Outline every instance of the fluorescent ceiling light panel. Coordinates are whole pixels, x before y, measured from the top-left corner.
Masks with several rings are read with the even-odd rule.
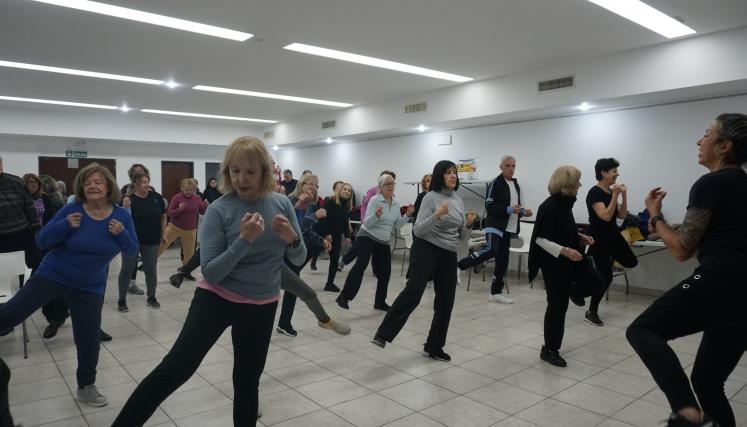
[[[197,113],[182,112],[170,111],[151,109],[143,109],[139,111],[147,113],[182,116],[190,117],[207,118],[228,120],[243,121],[253,122],[268,123],[273,124],[278,121],[270,120],[249,118],[217,115]]]
[[[651,30],[667,38],[674,38],[696,33],[696,31],[673,18],[639,0],[587,0],[593,3]]]
[[[252,34],[204,24],[157,14],[86,0],[34,0],[39,2],[82,10],[130,20],[197,33],[212,36],[238,41],[245,41],[254,36]]]
[[[163,85],[165,81],[152,79],[143,78],[121,75],[104,73],[81,70],[56,67],[8,61],[0,60],[0,66],[14,68],[40,71],[64,74],[98,78],[116,80],[155,85]]]
[[[323,100],[275,94],[242,90],[209,86],[201,85],[193,86],[193,89],[197,90],[248,96],[283,100],[297,102],[323,105],[346,108],[350,107],[354,104],[340,102]]]
[[[34,103],[47,104],[69,106],[91,108],[113,110],[120,108],[115,106],[83,103],[54,100],[41,99],[29,98],[6,96],[0,96],[0,100]]]
[[[382,59],[345,52],[314,46],[298,43],[293,43],[284,47],[284,49],[346,61],[376,67],[435,78],[461,83],[473,80],[472,78],[438,71]]]

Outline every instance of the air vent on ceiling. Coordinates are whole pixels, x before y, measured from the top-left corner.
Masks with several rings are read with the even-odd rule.
[[[274,131],[267,131],[265,132],[264,133],[264,137],[265,139],[269,139],[274,137]]]
[[[423,103],[418,103],[414,104],[406,105],[404,109],[406,115],[407,114],[421,112],[425,112],[427,109],[427,103],[425,102],[421,102]]]
[[[538,92],[544,92],[563,88],[574,87],[575,85],[575,78],[572,74],[571,76],[569,76],[538,82]]]
[[[328,129],[337,127],[336,126],[336,120],[332,120],[330,121],[322,122],[321,124],[321,128],[324,129]]]

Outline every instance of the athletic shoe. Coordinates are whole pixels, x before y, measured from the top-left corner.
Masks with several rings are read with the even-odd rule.
[[[149,297],[148,299],[147,297],[146,305],[151,308],[155,309],[159,309],[161,305],[160,304],[155,297]]]
[[[45,329],[43,333],[43,338],[48,339],[53,338],[57,333],[59,328],[63,325],[64,321],[62,322],[51,322]]]
[[[382,337],[380,335],[376,334],[372,340],[371,343],[372,343],[378,346],[378,347],[385,348],[386,344],[386,340]]]
[[[127,304],[125,300],[119,300],[118,303],[118,312],[120,312],[125,313],[129,311]]]
[[[490,295],[489,300],[490,302],[506,304],[513,304],[513,300],[504,296],[501,294],[494,294]]]
[[[278,325],[276,329],[277,331],[278,332],[284,335],[292,337],[296,337],[298,334],[296,330],[291,326],[290,325],[284,326]]]
[[[169,281],[171,285],[179,289],[185,277],[181,272],[175,274],[170,276]]]
[[[437,350],[439,351],[429,351],[425,350],[424,353],[425,356],[439,361],[447,361],[445,362],[451,361],[451,359],[450,355],[446,353],[441,349]]]
[[[597,326],[604,326],[604,324],[602,320],[601,320],[596,312],[587,311],[585,315],[585,321],[586,321],[591,324]]]
[[[541,349],[540,358],[550,364],[559,367],[566,367],[567,363],[564,358],[561,357],[558,351],[554,350],[549,350],[543,345]]]
[[[470,256],[468,256],[458,261],[458,268],[462,271],[464,271],[474,266],[474,260],[475,259]]]
[[[718,424],[705,414],[703,416],[703,421],[699,422],[694,422],[690,421],[678,414],[672,414],[667,421],[667,426],[670,427],[718,427]]]
[[[334,284],[333,283],[331,284],[326,284],[324,288],[324,291],[333,292],[340,292],[340,288]]]
[[[313,271],[317,271],[318,270],[317,266],[315,262],[312,262],[310,265],[310,269]]]
[[[375,304],[374,307],[375,310],[378,310],[387,312],[391,307],[391,306],[386,303],[382,303],[380,304]]]
[[[113,340],[112,336],[102,330],[100,332],[100,341],[104,342],[108,342]]]
[[[342,294],[340,294],[335,300],[339,307],[347,310],[348,308],[349,310],[348,300],[344,298]]]
[[[318,324],[321,328],[326,329],[332,330],[338,334],[343,335],[347,335],[351,333],[351,328],[347,324],[343,322],[331,319],[326,322],[327,323],[319,321]]]
[[[77,389],[77,393],[76,400],[87,404],[94,407],[101,407],[106,406],[108,402],[107,398],[99,393],[95,385],[91,384]]]
[[[136,285],[134,280],[132,280],[129,287],[127,291],[129,294],[138,295],[144,295],[144,291]]]

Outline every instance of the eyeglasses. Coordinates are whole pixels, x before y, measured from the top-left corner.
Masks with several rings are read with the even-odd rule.
[[[388,183],[383,183],[382,186],[393,186],[391,187],[395,186],[396,183],[394,182],[386,182]]]

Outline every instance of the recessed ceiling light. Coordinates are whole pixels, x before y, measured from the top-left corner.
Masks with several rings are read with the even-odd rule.
[[[349,107],[354,104],[347,103],[300,97],[251,91],[250,91],[201,85],[193,86],[193,89],[197,90],[231,94],[274,99],[298,102],[332,106],[337,107]]]
[[[101,109],[114,110],[118,109],[120,107],[113,106],[94,104],[73,102],[54,100],[41,99],[29,98],[6,96],[0,96],[0,100],[36,103],[58,105],[80,107]]]
[[[172,80],[170,80],[166,82],[165,81],[164,85],[172,89],[181,86],[180,84]]]
[[[314,46],[298,43],[293,43],[283,47],[283,49],[346,61],[376,67],[441,79],[462,83],[473,80],[473,78],[443,72],[415,66],[382,59]]]
[[[121,75],[89,71],[48,66],[8,61],[0,60],[0,66],[6,67],[41,71],[64,74],[116,80],[155,85],[161,85],[166,82],[159,80]]]
[[[675,19],[639,0],[587,0],[593,3],[651,30],[665,37],[670,38],[679,37],[696,33],[696,31]]]
[[[427,128],[427,127],[422,124],[420,126],[419,125],[417,129],[419,132],[423,132],[428,129]]]
[[[193,117],[206,118],[219,119],[230,120],[243,121],[265,123],[277,123],[277,121],[271,120],[249,118],[217,115],[197,113],[182,112],[161,110],[151,109],[141,109],[142,112],[157,114],[171,115]]]
[[[577,108],[580,110],[585,112],[586,111],[590,110],[592,107],[588,102],[582,102]]]
[[[328,139],[327,137],[325,141],[327,144],[331,144],[334,140],[332,138],[328,137]]]
[[[130,20],[187,31],[212,36],[213,36],[242,42],[254,36],[252,34],[195,22],[152,13],[86,0],[34,0],[39,2],[82,10]]]
[[[277,151],[281,148],[277,145],[276,145],[272,147],[274,151]]]
[[[123,104],[119,109],[123,112],[128,112],[132,109],[128,107],[127,104]]]

